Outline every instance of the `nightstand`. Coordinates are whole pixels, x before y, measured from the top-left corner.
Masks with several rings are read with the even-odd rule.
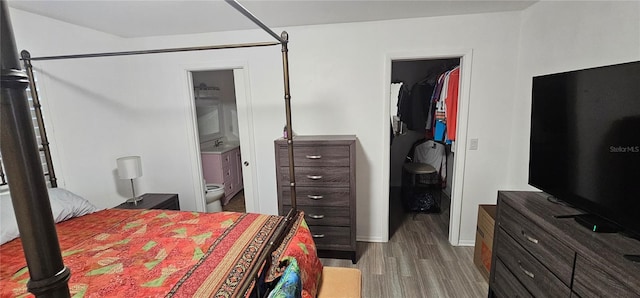
[[[125,202],[113,208],[122,209],[155,209],[176,210],[180,210],[178,196],[178,194],[147,193],[142,195],[142,201],[139,201],[136,206],[132,203]]]

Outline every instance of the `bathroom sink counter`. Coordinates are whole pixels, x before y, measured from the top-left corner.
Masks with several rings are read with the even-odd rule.
[[[218,146],[214,146],[212,145],[204,147],[201,147],[201,153],[204,154],[221,154],[235,149],[239,147],[239,144],[235,143],[224,143]]]

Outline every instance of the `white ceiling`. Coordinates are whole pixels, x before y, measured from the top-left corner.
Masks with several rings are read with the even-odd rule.
[[[222,0],[140,0],[118,1],[90,0],[34,0],[10,0],[9,6],[18,9],[70,23],[123,37],[139,37],[253,29],[257,27]],[[481,13],[523,10],[537,1],[517,0],[505,1],[474,1],[454,0],[440,1],[418,0],[411,1],[393,0],[368,0],[346,1],[309,0],[279,1],[261,0],[245,1],[239,0],[242,4],[269,27],[276,27],[368,21]]]

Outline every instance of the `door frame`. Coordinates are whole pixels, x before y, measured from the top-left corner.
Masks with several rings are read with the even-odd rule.
[[[246,62],[220,61],[215,61],[190,65],[182,67],[187,81],[187,86],[192,86],[192,71],[208,71],[233,70],[234,82],[238,120],[239,137],[243,168],[242,173],[246,212],[260,212],[256,184],[257,176],[255,166],[252,161],[255,160],[255,149],[251,99],[248,66]],[[188,109],[189,126],[187,124],[188,138],[191,145],[190,156],[192,167],[193,184],[197,211],[205,212],[206,208],[204,189],[205,189],[197,126],[197,118],[193,92],[193,88],[188,88],[188,94],[185,98]]]
[[[420,51],[387,53],[385,58],[384,87],[384,101],[382,123],[389,123],[390,103],[389,97],[391,80],[392,62],[399,60],[422,60],[460,58],[460,86],[459,90],[457,124],[454,159],[454,172],[451,180],[452,186],[448,240],[454,246],[461,245],[460,238],[460,233],[462,210],[462,206],[464,199],[464,173],[465,169],[469,110],[472,57],[473,49],[429,49]],[[390,156],[390,131],[386,128],[383,132],[383,151],[383,179],[382,184],[385,198],[389,198]],[[387,201],[387,208],[385,216],[386,230],[385,239],[389,240],[389,206]]]

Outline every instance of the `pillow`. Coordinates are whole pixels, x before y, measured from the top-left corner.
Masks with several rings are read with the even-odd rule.
[[[48,191],[53,217],[56,223],[72,218],[95,212],[98,208],[83,198],[67,190],[60,188],[50,188]],[[0,194],[0,245],[19,237],[19,233],[14,211],[9,192]]]
[[[48,192],[51,204],[53,217],[56,223],[75,217],[77,217],[98,211],[98,208],[85,199],[63,188],[49,188]]]
[[[269,294],[267,298],[301,298],[302,292],[302,282],[300,276],[300,269],[295,258],[288,257],[282,262],[285,264],[286,268],[280,279],[276,285]]]

